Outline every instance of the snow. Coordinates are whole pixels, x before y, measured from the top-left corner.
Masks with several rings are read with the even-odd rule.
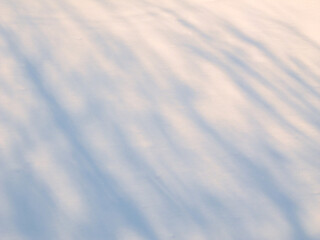
[[[148,0],[41,0],[0,0],[0,240],[103,240],[107,239],[132,240],[140,239],[223,240],[320,240],[320,4],[317,0],[183,0],[152,1]]]

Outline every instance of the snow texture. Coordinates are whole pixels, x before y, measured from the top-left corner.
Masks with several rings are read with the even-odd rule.
[[[314,0],[100,0],[0,0],[0,240],[7,240],[200,240],[320,240],[320,0]]]

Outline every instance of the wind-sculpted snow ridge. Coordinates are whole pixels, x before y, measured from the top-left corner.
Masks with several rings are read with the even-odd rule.
[[[316,0],[215,0],[166,0],[162,1],[140,0],[40,0],[0,0],[0,240],[170,240],[320,240],[320,2]]]

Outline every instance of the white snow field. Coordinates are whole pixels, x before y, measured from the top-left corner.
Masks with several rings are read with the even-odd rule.
[[[29,0],[0,0],[0,240],[274,240],[320,240],[320,0],[314,0]]]

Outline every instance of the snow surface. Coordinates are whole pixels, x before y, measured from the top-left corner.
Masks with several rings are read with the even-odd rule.
[[[135,240],[139,239],[220,240],[320,240],[320,0],[314,0],[85,0],[0,0],[0,240]]]

